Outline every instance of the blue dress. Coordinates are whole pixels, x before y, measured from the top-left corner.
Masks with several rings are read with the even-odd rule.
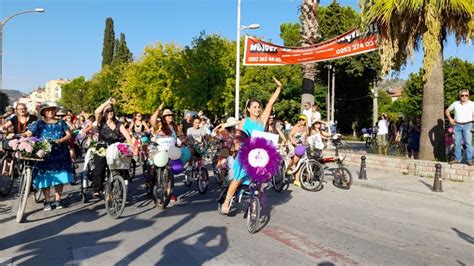
[[[72,170],[72,163],[69,151],[68,145],[64,143],[60,145],[53,145],[51,152],[43,161],[36,163],[33,172],[33,184],[35,188],[40,189],[48,188],[52,186],[70,183],[73,179]],[[55,123],[47,123],[42,120],[38,120],[28,126],[28,130],[32,132],[34,136],[41,139],[56,140],[65,136],[65,131],[70,129],[62,119]]]
[[[244,122],[242,130],[243,131],[250,137],[253,131],[255,130],[260,131],[264,131],[265,128],[263,123],[259,121],[254,121],[247,117]],[[239,155],[238,153],[236,159],[234,162],[234,167],[233,165],[234,173],[234,178],[236,181],[243,180],[243,184],[248,184],[249,182],[248,174],[246,173],[245,169],[243,169],[239,161]]]

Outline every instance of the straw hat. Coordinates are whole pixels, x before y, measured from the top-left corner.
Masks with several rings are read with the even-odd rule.
[[[174,115],[174,113],[169,109],[165,109],[162,114],[162,118],[163,117],[170,115]]]
[[[234,127],[239,124],[239,122],[236,118],[232,117],[229,117],[226,121],[225,125],[224,123],[224,128],[233,127]]]
[[[55,108],[55,109],[57,113],[60,109],[59,105],[55,102],[51,101],[46,101],[42,103],[40,107],[40,112],[39,110],[40,115],[44,116],[43,111],[48,108]]]

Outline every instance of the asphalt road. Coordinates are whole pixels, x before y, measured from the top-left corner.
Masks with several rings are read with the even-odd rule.
[[[182,183],[182,176],[177,176],[175,192],[179,199],[165,210],[155,208],[152,200],[146,196],[142,178],[135,179],[129,186],[128,204],[121,218],[115,220],[107,216],[103,201],[92,201],[85,204],[80,201],[79,186],[68,186],[63,200],[68,206],[62,210],[42,211],[42,204],[34,204],[31,196],[25,223],[17,224],[14,216],[17,201],[15,197],[0,198],[0,263],[27,265],[129,265],[197,265],[201,264],[216,265],[238,264],[243,265],[354,265],[474,265],[474,207],[450,201],[395,193],[354,186],[346,191],[335,188],[329,181],[320,192],[308,192],[291,185],[288,190],[278,193],[269,188],[264,194],[263,203],[264,224],[259,232],[252,235],[248,233],[242,213],[234,211],[229,217],[219,215],[216,210],[219,188],[213,181],[206,195],[199,194],[195,183],[189,189]],[[465,202],[474,202],[472,197]]]

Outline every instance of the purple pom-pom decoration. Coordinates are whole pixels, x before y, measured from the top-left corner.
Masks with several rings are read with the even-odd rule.
[[[267,181],[278,171],[281,158],[277,150],[270,141],[265,140],[267,139],[256,137],[258,138],[249,138],[244,141],[241,149],[238,156],[240,163],[249,176],[255,181],[262,183]]]

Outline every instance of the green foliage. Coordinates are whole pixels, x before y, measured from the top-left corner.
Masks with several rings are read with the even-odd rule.
[[[114,55],[115,37],[113,19],[109,17],[109,18],[106,19],[106,24],[104,32],[103,46],[102,55],[102,68],[106,65],[110,65],[112,62]]]
[[[0,109],[3,113],[8,105],[9,107],[9,98],[5,93],[1,92],[0,93]]]
[[[230,113],[231,109],[233,105],[234,97],[231,96],[234,90],[234,86],[230,80],[235,78],[235,45],[230,41],[216,34],[210,35],[206,35],[202,32],[198,37],[194,38],[192,44],[184,49],[182,53],[182,59],[179,71],[175,72],[178,82],[175,95],[181,99],[176,106],[180,109],[184,109],[188,108],[218,114]]]
[[[115,41],[115,46],[113,59],[112,64],[115,65],[119,64],[128,63],[132,61],[133,56],[126,44],[125,36],[124,32],[120,34],[120,39]]]
[[[474,64],[470,62],[462,60],[458,58],[450,58],[444,62],[443,66],[444,78],[444,100],[444,108],[447,108],[450,104],[458,99],[458,91],[465,88],[469,89],[474,87],[474,81],[471,76],[474,70]],[[417,73],[411,73],[406,83],[402,93],[402,97],[398,100],[392,103],[389,107],[388,112],[403,114],[411,118],[421,117],[421,108],[423,91],[422,70]]]
[[[73,112],[77,113],[86,110],[90,111],[89,108],[89,104],[84,100],[89,91],[90,83],[82,76],[74,79],[69,83],[62,86],[62,96],[60,100],[60,104],[67,109],[71,109]]]
[[[284,42],[285,47],[286,46],[292,46],[294,47],[299,46],[300,42],[301,42],[300,27],[299,23],[291,23],[287,22],[280,25],[280,36]]]
[[[123,110],[126,113],[140,112],[145,113],[151,113],[163,102],[169,108],[177,107],[180,101],[174,97],[177,85],[176,78],[176,74],[179,69],[181,62],[181,49],[177,46],[173,44],[165,44],[157,43],[156,45],[145,48],[144,55],[136,62],[132,63],[124,70],[123,79],[120,84],[121,86],[116,94],[118,98],[118,104]]]

